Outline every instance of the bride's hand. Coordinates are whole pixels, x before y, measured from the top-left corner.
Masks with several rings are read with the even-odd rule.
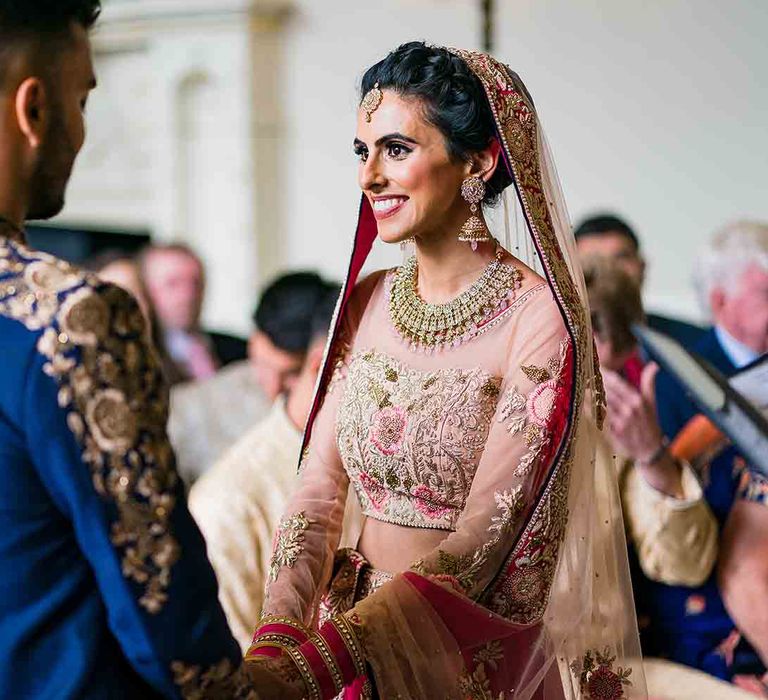
[[[244,667],[250,678],[257,695],[258,700],[300,700],[306,696],[306,690],[301,675],[290,657],[284,654],[276,658],[260,657],[247,658],[244,662]]]

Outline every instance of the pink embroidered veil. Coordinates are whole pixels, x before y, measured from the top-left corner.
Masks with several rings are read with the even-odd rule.
[[[558,386],[558,400],[543,430],[547,431],[537,465],[524,485],[536,498],[523,509],[510,500],[517,482],[501,459],[485,485],[480,468],[471,491],[524,518],[513,529],[498,526],[500,516],[463,512],[463,527],[472,532],[475,518],[499,533],[485,551],[482,586],[461,585],[465,579],[451,575],[468,561],[457,554],[445,566],[446,552],[439,552],[440,568],[413,568],[397,576],[342,615],[317,629],[317,588],[327,584],[331,569],[327,551],[308,588],[301,590],[300,565],[281,573],[270,595],[276,616],[259,628],[247,656],[254,679],[263,681],[257,666],[289,656],[300,672],[285,663],[272,667],[283,671],[286,692],[299,679],[306,684],[308,697],[333,697],[342,681],[346,697],[369,697],[371,682],[380,698],[546,699],[646,697],[616,476],[600,469],[594,458],[594,437],[602,418],[602,384],[596,369],[586,293],[567,214],[554,167],[531,99],[517,75],[488,55],[452,49],[482,82],[494,115],[504,163],[513,181],[506,193],[517,200],[498,213],[506,233],[498,235],[508,250],[544,276],[566,331],[560,360],[546,370],[533,367]],[[322,416],[354,289],[378,232],[369,202],[363,196],[354,245],[305,436],[305,448]],[[315,517],[300,525],[310,547],[311,531],[308,527]]]

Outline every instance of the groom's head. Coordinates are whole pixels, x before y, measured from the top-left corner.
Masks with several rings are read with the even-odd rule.
[[[84,111],[88,96],[96,83],[92,63],[88,33],[100,13],[100,0],[0,0],[0,168],[4,173],[0,186],[4,189],[0,196],[12,200],[24,210],[19,213],[25,218],[39,219],[52,217],[63,208],[66,187],[74,161],[83,143],[85,134]]]

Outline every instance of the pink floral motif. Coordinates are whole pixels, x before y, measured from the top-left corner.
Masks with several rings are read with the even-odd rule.
[[[438,496],[429,488],[422,484],[413,490],[413,494],[418,500],[414,501],[415,508],[427,517],[431,519],[436,519],[441,517],[450,511],[450,508],[438,504]]]
[[[554,378],[541,384],[533,389],[528,397],[526,409],[530,421],[536,425],[543,428],[547,426],[558,398],[558,378]]]
[[[616,657],[607,649],[603,652],[588,650],[581,661],[574,661],[571,665],[572,672],[578,677],[581,691],[585,700],[622,700],[626,697],[625,688],[632,685],[630,678],[632,672],[631,668],[614,667]]]
[[[623,684],[621,677],[614,672],[609,666],[604,665],[600,665],[591,675],[587,684],[588,694],[587,698],[598,700],[620,700],[625,697]]]
[[[359,481],[369,499],[377,510],[381,510],[388,498],[388,495],[385,486],[365,472],[359,473]]]
[[[381,453],[388,456],[394,455],[401,449],[405,435],[407,423],[407,415],[405,410],[398,406],[388,406],[381,409],[374,414],[370,431],[370,440]]]

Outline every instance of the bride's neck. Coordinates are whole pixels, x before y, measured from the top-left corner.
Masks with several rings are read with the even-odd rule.
[[[445,303],[455,298],[475,282],[495,255],[495,245],[493,241],[481,244],[474,252],[469,244],[452,237],[444,236],[438,239],[424,242],[418,241],[416,247],[416,254],[418,265],[418,294],[429,303]]]

